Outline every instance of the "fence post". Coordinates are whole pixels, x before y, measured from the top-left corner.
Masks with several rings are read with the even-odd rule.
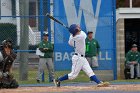
[[[51,38],[51,21],[48,17],[48,22],[47,20],[48,24],[47,22],[48,26],[47,29],[48,27],[49,39],[50,43],[52,41]],[[47,13],[51,14],[49,13],[51,13],[50,8],[50,3],[54,1],[46,0],[48,1],[47,4]],[[48,81],[51,82],[52,82],[52,78],[49,72],[48,75]]]
[[[41,33],[41,42],[42,40],[44,29],[44,21],[43,8],[43,0],[40,0],[40,15],[39,13],[40,17],[40,29],[39,29]],[[43,82],[45,77],[44,76],[44,70],[42,76],[42,80]]]
[[[29,27],[28,29],[29,22],[29,18],[20,18],[21,22],[20,20],[20,28],[21,26],[20,31],[20,50],[28,50],[29,40]],[[22,80],[27,80],[28,78],[28,52],[20,52],[20,60],[19,71],[20,75],[19,79]],[[29,1],[27,0],[20,0],[20,4],[19,2],[20,6],[20,15],[22,16],[29,15]]]
[[[116,0],[113,0],[113,4],[112,2],[113,6],[112,9],[113,7],[113,50],[114,54],[113,58],[114,62],[114,66],[113,70],[114,76],[114,80],[118,79],[117,78],[117,66],[116,53]]]

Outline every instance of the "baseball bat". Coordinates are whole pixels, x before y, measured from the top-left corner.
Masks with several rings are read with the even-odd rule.
[[[70,28],[64,24],[60,21],[52,16],[48,13],[47,12],[46,16],[58,23],[68,29]]]

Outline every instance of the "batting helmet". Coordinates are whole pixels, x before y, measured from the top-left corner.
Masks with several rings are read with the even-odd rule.
[[[69,28],[69,32],[74,35],[80,30],[80,27],[76,24],[72,24]]]

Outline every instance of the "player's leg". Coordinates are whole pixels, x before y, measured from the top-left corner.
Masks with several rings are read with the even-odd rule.
[[[55,74],[54,76],[54,65],[52,59],[53,58],[46,58],[46,65],[49,73],[50,81],[51,82],[53,82],[54,78]]]
[[[80,61],[80,57],[79,57],[75,55],[72,57],[72,64],[71,73],[67,74],[62,77],[59,78],[60,82],[61,81],[69,79],[71,80],[76,78],[78,75],[82,67],[82,63]]]
[[[69,80],[75,79],[78,75],[81,69],[83,64],[82,65],[81,61],[80,57],[79,57],[75,55],[72,57],[72,68],[71,73],[65,75],[59,78],[58,77],[57,84],[58,82],[57,87],[60,87],[60,82],[66,80],[70,79]]]
[[[136,69],[137,73],[137,77],[139,80],[140,76],[140,64],[138,62]]]
[[[130,67],[131,79],[135,78],[134,77],[134,65],[132,65],[134,64],[130,65]]]
[[[92,66],[90,67],[98,67],[99,66],[98,63],[98,59],[95,55],[94,57],[93,55],[92,59],[91,63],[92,61]]]
[[[38,67],[38,71],[37,78],[36,79],[38,83],[40,83],[42,74],[43,74],[44,70],[45,62],[46,62],[45,58],[40,58],[39,61]]]
[[[101,82],[96,76],[92,69],[91,68],[87,60],[83,57],[83,63],[84,63],[82,67],[82,70],[89,76],[91,81],[94,81],[98,84]]]
[[[90,66],[92,67],[92,58],[90,57],[86,57],[87,61],[88,61]]]
[[[98,85],[98,87],[105,87],[109,85],[109,82],[103,82],[100,80],[98,78],[93,71],[89,65],[86,59],[84,57],[83,59],[84,63],[83,61],[84,64],[82,68],[82,69],[90,78],[90,80],[96,82]]]

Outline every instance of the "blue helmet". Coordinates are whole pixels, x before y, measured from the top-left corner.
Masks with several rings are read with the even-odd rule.
[[[74,35],[78,32],[80,27],[76,24],[72,24],[69,28],[69,32]]]

